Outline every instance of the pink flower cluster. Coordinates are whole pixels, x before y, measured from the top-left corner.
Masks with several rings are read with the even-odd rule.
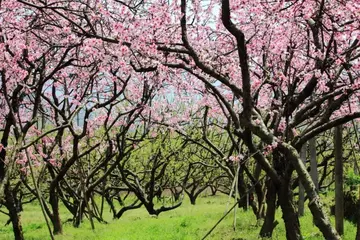
[[[237,162],[239,162],[245,157],[241,154],[240,154],[236,156],[231,156],[229,157],[229,161],[236,163]]]
[[[274,149],[278,147],[278,142],[274,141],[273,143],[266,146],[263,153],[265,154],[263,155],[269,155]]]

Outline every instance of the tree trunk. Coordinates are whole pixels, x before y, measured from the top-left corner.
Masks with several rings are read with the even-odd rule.
[[[238,207],[243,209],[246,210],[248,209],[248,201],[247,190],[244,177],[244,171],[242,167],[241,167],[239,171],[238,178],[238,185],[237,183],[239,195],[241,199],[239,200]],[[235,197],[237,197],[236,195]]]
[[[59,203],[57,195],[56,197],[56,192],[55,190],[50,192],[50,204],[52,208],[52,216],[50,216],[51,221],[53,225],[53,233],[56,234],[62,234],[62,225],[60,217],[59,208]]]
[[[73,205],[76,206],[76,213],[75,211],[73,226],[76,228],[80,227],[81,222],[82,222],[84,210],[85,210],[85,205],[83,200],[81,199],[78,201],[74,201],[77,203]]]
[[[286,233],[286,239],[289,240],[298,240],[302,239],[301,235],[299,219],[294,205],[293,202],[293,198],[291,186],[290,181],[291,176],[290,174],[290,178],[286,178],[283,180],[278,193],[279,198],[279,202],[282,210],[284,223],[285,223]]]
[[[305,194],[305,190],[300,181],[299,182],[299,195],[298,210],[299,216],[303,216],[304,214],[304,210]],[[305,166],[306,164],[306,160],[307,144],[304,144],[301,149],[300,156],[300,157],[303,162]]]
[[[18,207],[14,198],[13,192],[9,189],[11,187],[7,184],[5,187],[5,196],[6,206],[9,212],[9,216],[13,226],[14,238],[16,240],[24,240],[24,239],[21,222],[21,217],[18,210]]]
[[[335,221],[336,229],[340,235],[343,235],[344,231],[344,204],[343,181],[343,170],[342,147],[342,126],[339,126],[335,128],[334,140],[335,154]]]
[[[276,189],[272,181],[269,178],[266,183],[267,187],[266,202],[267,206],[265,219],[259,234],[260,236],[265,238],[266,237],[270,238],[277,223],[274,222],[275,218],[276,206]]]
[[[173,199],[174,197],[174,202],[178,201],[180,199],[181,193],[182,192],[176,192],[175,194],[174,192]]]
[[[259,181],[261,172],[261,165],[257,163],[255,169],[254,174],[254,178],[256,182],[255,189],[256,196],[258,204],[257,209],[258,212],[257,212],[256,216],[258,220],[264,218],[265,216],[265,208],[264,204],[265,196],[262,185]]]
[[[298,174],[300,182],[302,183],[309,199],[309,203],[308,206],[312,214],[314,219],[314,223],[319,229],[322,233],[324,238],[327,240],[339,240],[341,239],[336,230],[332,227],[328,217],[325,211],[323,210],[321,201],[316,188],[310,176],[300,158],[295,148],[288,144],[283,142],[279,145],[283,153],[287,155],[286,157],[292,161],[294,168]]]
[[[217,192],[217,188],[214,186],[210,186],[211,194],[211,196],[215,196]]]
[[[179,200],[181,195],[183,191],[181,188],[178,192],[177,187],[173,187],[171,188],[170,189],[170,190],[172,194],[173,198],[173,202],[175,202]]]
[[[196,197],[191,195],[189,195],[189,197],[191,205],[195,205],[196,203]]]
[[[116,217],[116,213],[117,215],[116,209],[113,203],[112,199],[110,199],[110,197],[108,193],[105,194],[105,199],[108,204],[110,207],[111,212],[112,212],[114,220]]]
[[[265,213],[264,198],[265,198],[264,193],[262,189],[261,184],[257,184],[255,187],[255,191],[257,200],[257,205],[258,203],[256,210],[257,208],[257,211],[256,216],[258,220],[263,218],[265,217]],[[255,204],[255,202],[252,203]]]

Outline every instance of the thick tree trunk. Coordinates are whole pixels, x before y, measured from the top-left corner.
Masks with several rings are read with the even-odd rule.
[[[144,202],[143,200],[142,204],[143,203],[147,211],[150,215],[156,215],[156,217],[159,213],[155,210],[153,202]]]
[[[276,198],[277,194],[276,193],[276,189],[272,181],[269,179],[266,183],[267,188],[266,201],[267,206],[265,219],[259,234],[261,238],[262,237],[271,237],[274,229],[277,224],[275,221],[276,203]]]
[[[216,196],[217,190],[218,189],[214,186],[210,186],[211,196]]]
[[[195,196],[189,195],[189,197],[191,205],[196,205],[196,197]]]
[[[298,210],[299,216],[303,216],[304,214],[304,210],[305,194],[305,190],[299,180],[299,195]],[[304,165],[306,165],[306,160],[307,144],[304,144],[301,149],[300,156],[301,160],[302,160]]]
[[[314,219],[314,223],[319,229],[322,233],[325,240],[339,240],[341,239],[336,230],[332,227],[328,217],[326,213],[322,208],[322,204],[316,188],[310,176],[299,155],[297,150],[291,145],[285,142],[277,140],[272,134],[268,132],[264,126],[261,126],[249,124],[245,121],[244,123],[257,135],[268,144],[272,144],[277,142],[277,148],[284,156],[285,154],[286,159],[290,160],[299,177],[299,179],[303,186],[307,194],[309,201],[308,206],[312,214]],[[267,173],[276,181],[278,181],[278,176],[269,168],[267,168]]]
[[[56,234],[62,234],[62,225],[60,217],[59,208],[59,203],[58,198],[56,195],[56,191],[51,191],[50,194],[50,204],[52,208],[52,216],[50,216],[51,221],[53,226],[53,233]]]
[[[293,201],[293,197],[291,185],[291,178],[293,171],[293,167],[290,161],[286,157],[286,156],[282,154],[277,150],[273,150],[273,157],[274,167],[277,171],[278,175],[280,176],[281,180],[280,184],[278,184],[277,188],[277,192],[279,201],[279,205],[281,206],[283,216],[282,214],[286,230],[286,238],[289,240],[297,240],[301,239],[300,225],[298,217]]]
[[[286,239],[289,240],[298,240],[302,239],[301,235],[299,219],[293,202],[293,198],[291,186],[289,178],[285,178],[282,182],[280,189],[278,193],[279,198],[279,202],[282,210],[284,223],[285,223],[286,233]]]
[[[344,203],[343,180],[343,170],[342,147],[342,126],[339,126],[335,128],[334,140],[335,152],[335,223],[336,229],[340,235],[343,235],[344,231]]]
[[[12,223],[14,235],[14,239],[17,240],[24,240],[24,239],[21,222],[21,217],[18,210],[18,207],[15,200],[12,192],[9,188],[9,185],[6,185],[5,188],[5,196],[6,206],[9,212],[10,219]]]
[[[312,214],[314,219],[314,223],[319,229],[322,233],[324,238],[327,240],[337,240],[341,239],[336,230],[332,227],[328,217],[325,211],[323,210],[321,201],[316,188],[310,176],[300,158],[296,150],[292,146],[282,142],[279,146],[283,152],[287,155],[287,158],[291,160],[295,170],[298,174],[300,182],[302,183],[309,199],[309,203],[308,206]]]
[[[247,190],[244,178],[244,172],[243,168],[240,168],[239,174],[238,177],[238,189],[239,195],[241,198],[239,201],[238,206],[239,208],[243,208],[245,210],[249,209],[248,208],[248,201]]]

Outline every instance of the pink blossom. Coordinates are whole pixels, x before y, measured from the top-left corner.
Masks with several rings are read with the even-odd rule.
[[[278,142],[276,141],[275,140],[272,144],[266,145],[263,153],[265,154],[263,155],[269,155],[272,151],[278,147]]]
[[[340,65],[341,65],[343,61],[341,59],[337,59],[335,62],[335,64],[339,66]]]
[[[19,152],[18,157],[16,161],[16,163],[23,166],[27,163],[27,159],[24,153],[20,153]]]
[[[20,170],[23,174],[28,175],[29,173],[29,167],[22,167]]]
[[[279,124],[278,129],[279,132],[284,132],[286,128],[286,123],[284,118],[282,118]]]
[[[320,71],[321,70],[316,70],[314,74],[316,78],[321,78],[322,74]]]
[[[240,162],[240,160],[241,160],[245,157],[241,154],[240,154],[236,156],[231,156],[229,157],[229,161],[236,162]]]
[[[55,159],[52,158],[48,160],[49,163],[54,166],[57,166],[57,163]]]

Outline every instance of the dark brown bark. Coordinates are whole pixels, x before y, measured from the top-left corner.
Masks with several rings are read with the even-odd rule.
[[[247,191],[246,184],[245,186],[244,173],[244,169],[241,167],[239,171],[238,180],[238,190],[240,197],[238,204],[238,207],[243,209],[246,210],[248,209],[247,199],[248,199],[246,195],[248,194]]]
[[[193,195],[188,195],[190,200],[191,205],[196,205],[196,197],[192,196]]]
[[[217,192],[217,187],[213,186],[210,186],[211,196],[215,196]]]
[[[259,234],[261,238],[262,237],[271,237],[274,229],[277,224],[277,223],[273,222],[275,221],[276,203],[276,188],[271,180],[269,178],[266,183],[267,188],[266,201],[267,206],[265,219]]]
[[[53,233],[56,234],[62,234],[62,225],[60,217],[59,208],[59,201],[57,196],[56,191],[52,191],[51,193],[50,191],[50,204],[52,208],[53,213],[52,214],[50,217],[53,227]]]
[[[275,138],[275,136],[268,132],[263,125],[257,125],[244,121],[243,123],[248,127],[258,136],[265,142],[269,144],[276,142],[278,142],[277,148],[280,153],[286,156],[286,157],[291,163],[293,167],[296,171],[309,199],[309,203],[308,206],[312,214],[314,219],[314,223],[319,229],[322,233],[324,238],[328,240],[337,240],[341,239],[337,232],[332,226],[330,221],[326,213],[323,209],[321,201],[314,184],[310,176],[299,155],[297,150],[291,145],[285,142],[282,142]],[[255,111],[254,114],[258,114]],[[300,145],[299,149],[302,147]]]
[[[302,239],[301,235],[299,219],[293,202],[293,196],[290,182],[288,178],[285,178],[279,190],[278,194],[279,198],[279,202],[282,210],[283,216],[282,216],[285,224],[286,234],[286,239],[291,240],[297,240]]]
[[[135,204],[139,201],[136,200],[132,205],[126,206],[125,206],[118,211],[120,212],[116,213],[117,214],[113,217],[118,219],[121,218],[122,216],[126,211],[140,208],[143,204],[142,202],[141,202],[137,204]]]
[[[112,200],[111,199],[108,195],[109,194],[105,195],[105,199],[108,204],[113,215],[113,218],[116,218],[116,209],[114,205]]]
[[[257,207],[257,215],[256,213],[257,219],[265,218],[265,209],[264,205],[265,195],[261,182],[259,182],[259,180],[261,172],[261,165],[258,163],[257,162],[255,169],[254,175],[255,185],[255,191],[257,199],[258,204]]]
[[[73,222],[73,226],[76,228],[80,227],[80,225],[83,219],[83,215],[85,210],[85,204],[83,200],[84,199],[81,199],[77,201],[76,200],[74,205],[78,207],[77,208],[76,212],[74,216]]]
[[[298,210],[299,216],[303,216],[304,214],[304,210],[305,196],[305,192],[304,188],[300,182],[299,184],[299,195],[298,206]],[[307,144],[306,144],[302,146],[300,154],[300,157],[303,162],[304,166],[306,164],[306,160]]]
[[[12,192],[9,185],[7,184],[5,187],[5,203],[7,208],[9,212],[9,216],[12,223],[13,228],[14,238],[16,240],[24,240],[24,239],[21,222],[21,216],[19,212],[20,212],[16,203],[15,199],[16,195],[15,197]]]
[[[323,209],[321,201],[314,184],[304,165],[303,165],[299,155],[295,149],[289,145],[285,143],[281,143],[280,146],[281,150],[287,155],[287,157],[292,163],[295,169],[299,176],[299,179],[303,185],[309,199],[309,203],[308,206],[312,214],[314,219],[314,223],[319,229],[322,233],[324,238],[328,240],[337,240],[341,239],[338,234],[332,226],[326,213]]]

